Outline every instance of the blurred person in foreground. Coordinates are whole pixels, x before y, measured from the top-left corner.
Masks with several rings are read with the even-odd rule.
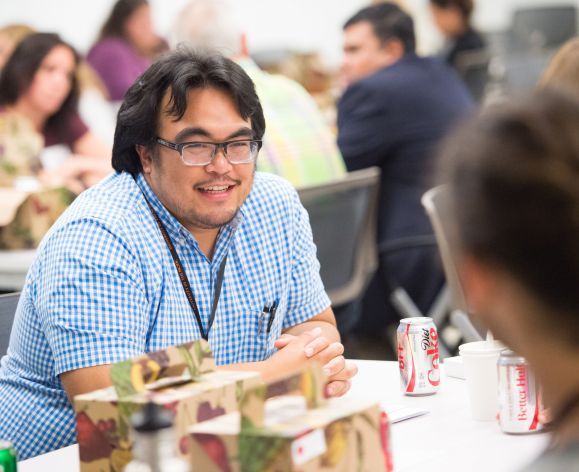
[[[544,73],[538,85],[539,89],[546,88],[556,88],[573,95],[575,98],[579,99],[579,38],[572,38],[565,43],[554,55]]]
[[[178,16],[174,30],[177,41],[186,43],[195,48],[218,50],[238,63],[251,78],[255,85],[257,94],[260,99],[268,126],[263,139],[263,146],[257,166],[258,170],[277,174],[287,179],[296,187],[315,185],[332,181],[344,176],[346,172],[343,161],[332,134],[316,102],[306,90],[295,81],[281,75],[275,75],[262,71],[251,58],[246,45],[245,37],[232,15],[229,2],[222,0],[193,0],[188,3]]]
[[[378,226],[378,239],[380,255],[380,268],[368,287],[362,305],[362,317],[357,327],[361,333],[371,336],[382,336],[387,326],[397,321],[399,315],[387,301],[386,286],[401,285],[425,314],[444,282],[436,247],[411,248],[395,251],[408,238],[432,235],[432,228],[420,202],[422,194],[430,187],[435,147],[451,127],[472,109],[472,101],[463,84],[449,67],[434,59],[419,57],[415,52],[415,36],[412,18],[395,4],[383,3],[362,9],[344,24],[342,75],[348,86],[338,104],[338,144],[349,171],[378,165],[382,170]]]
[[[0,178],[5,185],[20,175],[38,175],[45,186],[65,186],[77,193],[97,182],[112,170],[107,158],[111,152],[100,140],[93,135],[78,115],[77,106],[79,92],[77,78],[79,59],[74,49],[57,35],[50,33],[34,33],[22,40],[7,61],[0,77],[0,119],[4,124],[0,130],[0,134],[10,134],[15,129],[26,129],[24,141],[39,140],[39,146],[28,146],[25,142],[21,144],[22,153],[4,155],[5,147],[0,152]],[[57,146],[65,147],[64,153],[59,147],[56,153]],[[39,156],[40,147],[44,149]]]
[[[459,68],[461,55],[472,52],[486,49],[486,42],[480,33],[471,25],[471,19],[474,8],[474,0],[430,0],[430,7],[435,24],[447,41],[446,53],[444,55],[446,62],[455,69]]]
[[[571,97],[547,91],[520,102],[491,108],[461,128],[446,144],[442,153],[441,172],[443,181],[448,182],[454,220],[451,225],[461,279],[474,316],[512,349],[528,360],[542,388],[544,404],[551,410],[551,447],[526,471],[579,471],[579,291],[579,155],[579,103]]]
[[[127,90],[159,54],[167,49],[167,44],[154,30],[149,2],[145,0],[118,0],[113,7],[101,30],[99,38],[90,50],[87,56],[87,61],[99,75],[108,90],[109,99],[114,102],[118,102],[122,100]]]
[[[0,372],[0,437],[13,441],[21,459],[75,443],[74,413],[70,401],[76,395],[110,385],[110,363],[203,337],[208,340],[218,364],[230,369],[258,371],[267,379],[292,371],[313,360],[322,364],[328,377],[327,395],[342,395],[349,389],[356,367],[345,360],[330,303],[319,276],[319,268],[308,219],[295,190],[281,177],[254,171],[265,126],[263,112],[252,81],[239,65],[217,54],[201,54],[182,48],[154,63],[129,90],[119,112],[112,158],[116,173],[79,196],[56,223],[41,244],[20,297],[7,356],[2,360]]]

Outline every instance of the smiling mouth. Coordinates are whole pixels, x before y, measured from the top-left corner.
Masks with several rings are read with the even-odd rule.
[[[232,189],[235,185],[209,185],[211,186],[198,187],[197,190],[204,193],[211,194],[218,194],[225,193]]]

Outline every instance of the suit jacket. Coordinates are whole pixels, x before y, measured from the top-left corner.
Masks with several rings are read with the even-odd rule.
[[[486,43],[483,37],[475,30],[470,28],[456,39],[449,51],[446,60],[449,65],[457,69],[458,61],[463,53],[480,50],[484,50],[486,47]]]
[[[430,223],[420,203],[421,196],[433,184],[432,173],[436,148],[442,138],[457,121],[472,109],[473,102],[463,83],[447,65],[435,59],[419,57],[409,53],[396,63],[354,83],[346,90],[338,104],[338,144],[349,171],[378,165],[382,172],[379,212],[378,233],[379,242],[392,241],[402,237],[432,234]]]

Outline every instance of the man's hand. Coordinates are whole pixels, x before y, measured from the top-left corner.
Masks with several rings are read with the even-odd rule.
[[[323,370],[328,378],[328,382],[326,386],[326,392],[328,396],[342,396],[348,391],[351,385],[351,378],[355,376],[358,370],[356,365],[350,361],[346,361],[343,355],[344,349],[343,345],[339,342],[330,343],[326,337],[320,335],[321,331],[317,328],[309,332],[313,335],[316,330],[317,336],[303,346],[303,354],[309,360],[313,360],[318,362],[323,366]],[[298,346],[296,340],[304,335],[296,336],[288,334],[283,334],[275,343],[275,347],[280,350],[274,356],[280,354],[290,346],[294,349]]]

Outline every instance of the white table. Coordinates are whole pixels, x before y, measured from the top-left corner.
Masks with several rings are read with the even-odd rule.
[[[12,250],[8,251],[4,250],[0,251],[0,290],[5,291],[20,291],[24,284],[26,275],[30,266],[31,266],[35,256],[36,250],[33,249],[29,250]]]
[[[501,432],[495,422],[477,422],[471,419],[465,384],[463,380],[443,376],[440,390],[436,395],[421,397],[407,397],[400,393],[398,367],[396,362],[370,361],[357,361],[360,371],[348,396],[367,398],[431,410],[429,414],[392,425],[391,436],[395,471],[408,471],[451,472],[455,471],[484,472],[509,472],[516,471],[539,455],[548,442],[548,434],[519,435],[507,435]],[[77,445],[75,445],[18,463],[19,472],[38,472],[51,470],[79,472]]]

